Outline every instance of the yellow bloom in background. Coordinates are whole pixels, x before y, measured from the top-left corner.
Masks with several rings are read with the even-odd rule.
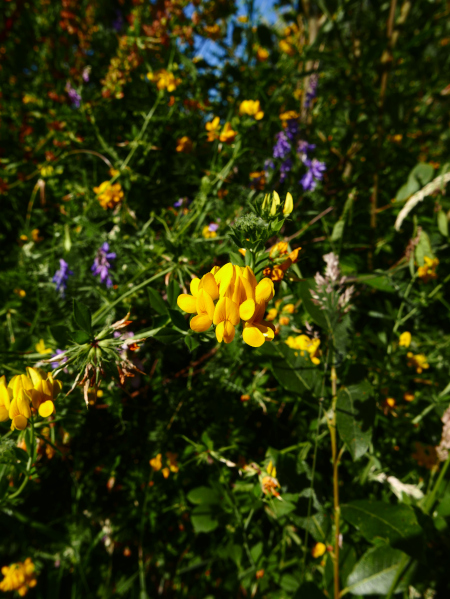
[[[311,551],[311,555],[315,558],[322,557],[325,553],[327,549],[325,544],[321,542],[317,542],[314,546]]]
[[[213,40],[217,40],[221,35],[221,31],[220,27],[217,23],[211,26],[205,26],[204,30],[207,37],[208,37]]]
[[[167,467],[166,467],[162,469],[162,473],[165,479],[167,479],[169,477],[170,473],[170,469]]]
[[[213,120],[206,123],[205,128],[208,132],[207,141],[210,142],[214,141],[214,140],[218,139],[219,135],[220,123],[220,118],[218,117],[214,117]]]
[[[260,47],[259,46],[256,52],[256,57],[259,63],[260,62],[264,62],[268,59],[269,55],[269,51],[264,48]]]
[[[191,139],[187,136],[183,136],[177,140],[177,144],[176,149],[177,152],[184,153],[188,154],[192,152],[193,147],[193,143]]]
[[[295,310],[295,308],[294,304],[290,303],[285,305],[282,308],[282,312],[288,313],[289,314],[293,314]]]
[[[18,295],[23,298],[24,297],[26,296],[26,291],[22,289],[16,288],[15,290],[14,288],[14,293]]]
[[[299,113],[293,110],[292,110],[279,114],[279,116],[280,120],[285,121],[294,120],[299,118],[300,117]]]
[[[46,348],[45,343],[43,339],[40,339],[38,343],[35,346],[36,351],[40,354],[47,354],[52,352],[52,349],[48,348]]]
[[[291,348],[295,350],[299,350],[301,355],[303,356],[305,351],[308,353],[313,364],[317,365],[321,362],[318,356],[320,355],[320,339],[316,338],[311,339],[306,334],[302,334],[295,337],[289,336],[285,343]]]
[[[174,91],[181,82],[181,79],[175,77],[173,73],[166,70],[166,69],[162,69],[155,72],[151,72],[147,73],[147,77],[150,81],[154,82],[159,90],[166,90],[170,92]]]
[[[270,461],[267,467],[267,473],[271,476],[276,477],[276,469],[272,461]]]
[[[9,410],[11,401],[13,397],[13,393],[11,389],[7,387],[6,382],[5,376],[0,377],[0,423],[9,419]]]
[[[261,190],[263,190],[266,182],[265,175],[265,171],[257,171],[255,172],[251,172],[249,176],[249,177],[251,181],[251,185],[250,185],[252,189]]]
[[[243,23],[245,23],[244,24],[248,22],[248,16],[244,15],[242,15],[237,18],[238,22]]]
[[[176,459],[179,455],[177,453],[167,452],[166,454],[167,460],[169,464],[169,468],[171,472],[176,473],[179,471],[179,467]]]
[[[224,127],[222,131],[219,136],[219,140],[224,143],[232,143],[238,134],[238,132],[234,131],[231,126],[230,122],[226,122]]]
[[[423,354],[419,354],[415,355],[411,352],[408,352],[407,355],[408,363],[407,361],[408,366],[416,368],[416,373],[421,374],[424,369],[429,369],[429,365],[426,356]]]
[[[403,398],[404,400],[409,402],[413,401],[415,397],[414,393],[410,392],[405,392],[403,396]]]
[[[289,317],[285,316],[281,316],[279,320],[279,324],[282,326],[286,326],[289,325],[290,320]]]
[[[107,208],[112,209],[122,201],[124,194],[120,183],[111,184],[109,181],[104,181],[97,187],[92,188],[97,195],[97,198],[102,208],[106,210]]]
[[[406,331],[400,335],[399,342],[399,346],[402,347],[409,347],[412,337],[410,332]]]
[[[31,235],[32,239],[35,243],[39,243],[39,242],[43,241],[44,237],[40,236],[40,230],[36,228],[31,231]]]
[[[17,591],[20,597],[25,596],[30,588],[36,587],[37,582],[34,565],[31,558],[27,558],[24,563],[20,562],[2,567],[1,571],[4,577],[4,578],[0,583],[0,590],[4,592]]]
[[[153,458],[149,461],[150,465],[154,471],[159,471],[162,467],[162,462],[161,457],[163,456],[159,453],[156,457]]]
[[[40,173],[42,177],[49,177],[53,175],[54,170],[53,166],[49,165],[45,166],[44,166],[40,169]]]
[[[427,256],[424,256],[424,260],[425,264],[419,267],[417,273],[419,278],[420,278],[426,283],[432,279],[436,279],[437,277],[436,269],[440,261],[436,258],[431,258]]]
[[[271,308],[268,312],[266,316],[266,321],[272,322],[270,321],[274,321],[278,314],[278,310],[275,308]]]
[[[217,232],[215,231],[210,230],[210,226],[208,225],[207,225],[203,227],[202,232],[202,236],[205,238],[214,238],[217,236]]]
[[[264,117],[264,113],[261,109],[260,102],[259,100],[245,100],[240,103],[239,113],[242,115],[246,115],[251,116],[255,118],[255,120],[260,120]]]

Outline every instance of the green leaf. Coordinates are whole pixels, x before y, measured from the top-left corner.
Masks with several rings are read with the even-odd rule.
[[[175,308],[177,304],[177,299],[180,294],[181,290],[179,285],[172,277],[167,288],[167,294],[168,302],[171,308]]]
[[[220,504],[220,496],[218,492],[214,489],[210,487],[201,486],[191,490],[187,496],[188,500],[195,504],[201,505],[205,504],[209,505],[216,504]]]
[[[191,517],[191,521],[193,526],[196,533],[200,533],[202,532],[206,533],[211,532],[216,529],[219,523],[215,516],[208,506],[197,506],[192,512]]]
[[[52,336],[58,345],[61,350],[68,344],[70,333],[66,326],[61,325],[50,326],[50,332]]]
[[[196,336],[191,335],[185,337],[185,343],[191,353],[196,347],[197,347],[201,344],[200,343]]]
[[[381,539],[411,555],[416,555],[423,547],[422,531],[413,508],[403,504],[393,505],[379,501],[359,500],[341,506],[341,511],[343,518],[357,528],[365,539],[371,542]]]
[[[75,322],[81,329],[87,333],[91,334],[92,331],[91,316],[90,310],[85,305],[78,301],[74,299],[73,302],[73,317]]]
[[[404,566],[405,562],[406,554],[388,546],[382,545],[370,549],[363,555],[350,574],[347,580],[347,587],[348,591],[355,595],[371,595],[378,594],[383,595],[387,594],[400,567]],[[407,584],[406,580],[402,580],[398,585],[395,592],[397,593],[401,592],[407,588]]]
[[[345,224],[345,220],[339,220],[335,223],[331,236],[330,241],[334,242],[338,241],[342,238],[344,230]]]
[[[438,228],[440,232],[444,237],[448,237],[448,221],[446,213],[442,210],[440,210],[437,216],[437,220]]]
[[[420,236],[419,242],[415,249],[415,255],[416,261],[420,267],[424,265],[424,257],[426,256],[430,258],[434,257],[429,237],[426,232],[422,230]]]
[[[285,389],[294,393],[299,394],[306,390],[312,390],[319,377],[317,367],[310,361],[309,357],[301,356],[301,352],[295,352],[283,342],[272,342],[263,344],[259,350],[260,354],[271,356],[270,366],[276,378]]]
[[[172,343],[178,340],[182,337],[182,333],[169,327],[164,327],[159,330],[159,332],[153,337],[164,344]]]
[[[177,310],[169,309],[169,313],[170,317],[171,320],[174,325],[175,326],[184,331],[190,330],[189,329],[189,322],[183,317],[182,313]]]
[[[419,183],[422,188],[424,186],[432,180],[434,173],[434,168],[431,164],[425,163],[418,163],[413,169],[410,174],[410,177],[414,177]]]
[[[147,288],[149,299],[150,305],[158,314],[163,315],[167,313],[167,306],[160,294],[157,290],[150,287]]]
[[[341,389],[338,394],[336,409],[336,414],[337,426],[341,439],[345,443],[351,454],[353,459],[356,460],[365,454],[369,447],[372,435],[372,429],[375,413],[375,407],[372,401],[368,401],[372,393],[372,387],[369,382],[365,381],[362,383]]]
[[[82,344],[88,343],[91,337],[85,331],[81,331],[77,330],[70,333],[71,339],[76,343],[79,345],[84,345]]]
[[[304,281],[302,281],[298,284],[299,290],[299,294],[302,300],[305,310],[314,322],[326,330],[329,330],[330,326],[324,311],[312,301],[311,290],[315,290],[316,287],[314,279],[308,279]]]
[[[380,276],[364,275],[360,275],[357,280],[359,282],[374,288],[378,290],[383,291],[390,293],[395,293],[395,287],[392,285],[388,276]]]

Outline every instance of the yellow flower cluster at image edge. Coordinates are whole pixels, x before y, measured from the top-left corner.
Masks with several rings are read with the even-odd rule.
[[[4,578],[0,583],[0,590],[4,592],[17,591],[20,597],[22,597],[26,595],[29,589],[35,587],[37,583],[34,564],[30,558],[27,558],[23,563],[21,562],[15,563],[9,566],[2,567],[1,571],[4,577]]]
[[[191,282],[190,287],[191,294],[182,294],[177,298],[177,303],[181,310],[196,315],[191,320],[190,327],[196,332],[203,332],[208,330],[213,323],[216,327],[216,337],[219,342],[231,343],[235,335],[235,327],[242,321],[244,322],[243,333],[244,342],[253,347],[260,347],[265,341],[274,339],[274,328],[272,324],[264,320],[264,316],[268,302],[274,297],[274,287],[272,281],[266,277],[257,283],[254,273],[250,267],[240,267],[229,263],[220,268],[215,267],[200,279],[195,277]]]
[[[55,412],[54,402],[62,387],[61,381],[54,380],[51,375],[35,368],[27,367],[27,375],[23,374],[14,376],[7,386],[5,376],[0,377],[0,422],[12,419],[11,430],[24,430],[27,426],[32,413],[32,407],[42,417],[47,417]]]

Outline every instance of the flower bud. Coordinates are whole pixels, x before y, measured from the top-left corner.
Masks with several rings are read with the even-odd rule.
[[[293,210],[293,198],[290,192],[288,192],[286,196],[286,197],[283,209],[283,214],[284,216],[288,216]]]
[[[277,209],[278,205],[282,204],[281,203],[281,201],[279,195],[275,190],[273,193],[271,210],[270,211],[270,216],[275,216]]]

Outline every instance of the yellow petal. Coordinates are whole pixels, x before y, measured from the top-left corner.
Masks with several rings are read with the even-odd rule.
[[[41,373],[38,369],[30,367],[26,368],[29,379],[31,379],[33,386],[36,386],[37,383],[43,379],[43,377]]]
[[[232,325],[236,326],[240,323],[239,309],[239,305],[232,301],[226,298],[226,317],[227,321],[230,321]]]
[[[215,309],[213,317],[213,321],[214,325],[217,325],[222,322],[226,319],[226,302],[228,298],[220,298],[215,307]]]
[[[54,400],[59,394],[62,389],[63,383],[59,380],[53,380],[52,378],[52,396]]]
[[[228,290],[232,282],[234,282],[235,276],[235,271],[234,266],[230,263],[228,263],[218,272],[215,278],[219,286],[220,297],[223,297]]]
[[[241,304],[239,310],[239,314],[241,319],[246,321],[250,320],[253,316],[255,312],[256,305],[253,299],[248,299]]]
[[[219,289],[213,274],[208,273],[202,277],[201,284],[201,288],[210,296],[213,301],[219,299]]]
[[[194,296],[186,294],[180,294],[177,299],[177,304],[180,309],[188,313],[197,313],[196,303],[196,299]]]
[[[234,338],[235,334],[235,329],[233,325],[228,321],[225,322],[223,337],[224,342],[228,344],[232,342]]]
[[[197,296],[200,283],[200,279],[198,278],[193,278],[190,284],[190,289],[192,296],[196,297]]]
[[[31,413],[30,402],[29,397],[25,394],[23,390],[21,390],[18,395],[17,398],[17,406],[19,413],[26,417],[26,418],[30,418],[31,417]]]
[[[273,193],[272,200],[272,204],[270,212],[270,215],[273,216],[276,214],[277,206],[281,204],[281,201],[279,195],[275,190]]]
[[[0,384],[0,406],[4,406],[7,410],[9,409],[12,397],[12,390],[7,388],[4,384]]]
[[[218,342],[221,343],[223,340],[224,331],[225,325],[225,321],[221,321],[216,327],[216,337]]]
[[[265,341],[265,337],[264,336],[257,326],[250,323],[245,323],[243,331],[243,339],[245,343],[253,347],[259,347],[263,345]]]
[[[27,427],[28,422],[27,418],[21,415],[16,415],[12,420],[11,430],[16,430],[14,429],[23,430]]]
[[[288,216],[293,210],[293,198],[290,192],[287,192],[285,203],[283,209],[283,214],[284,216]]]
[[[9,410],[5,407],[2,405],[0,405],[0,422],[3,422],[9,419]]]
[[[38,411],[40,416],[45,418],[46,417],[50,416],[54,411],[54,405],[52,401],[51,400],[47,400],[42,403],[39,407]]]
[[[196,308],[197,314],[207,314],[210,320],[212,321],[214,313],[214,308],[215,310],[214,304],[211,298],[208,293],[203,290],[200,290],[196,300]]]
[[[255,294],[255,299],[258,304],[263,301],[267,302],[273,298],[274,292],[274,288],[273,283],[270,278],[265,278],[260,281],[256,287]]]
[[[206,314],[200,314],[192,318],[190,325],[191,329],[196,332],[203,332],[209,329],[212,323],[212,319]]]
[[[218,272],[220,269],[220,267],[219,266],[215,266],[211,269],[210,273],[213,274],[214,277]]]
[[[34,389],[30,391],[32,404],[35,409],[37,410],[42,402],[46,399],[44,394],[39,390]]]

